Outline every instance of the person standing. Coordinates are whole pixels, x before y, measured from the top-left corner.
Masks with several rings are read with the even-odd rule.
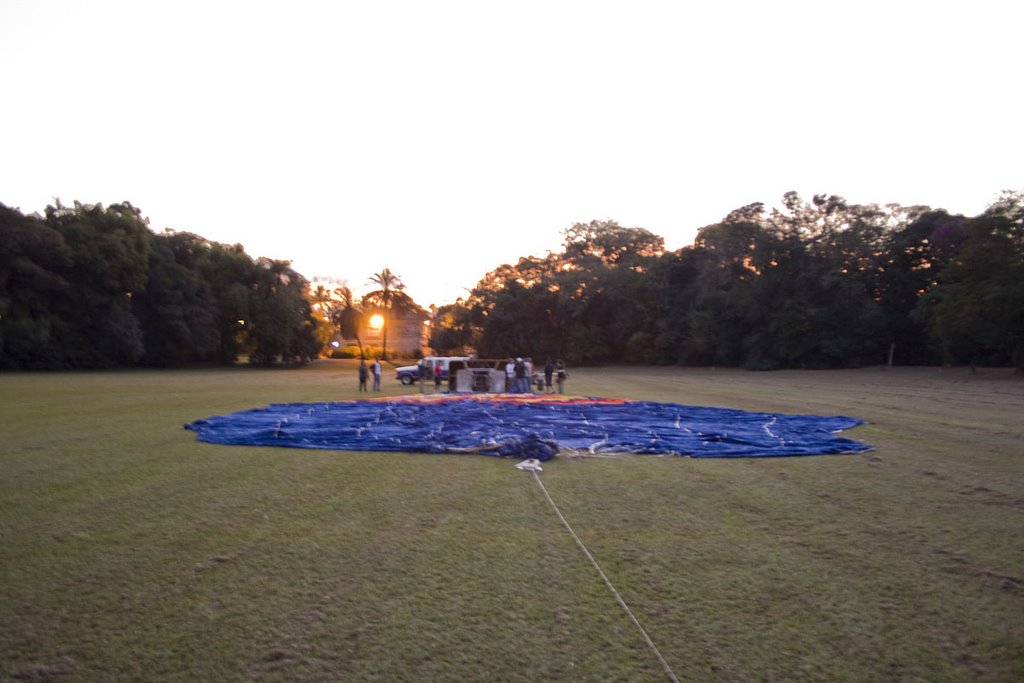
[[[361,359],[358,370],[359,384],[359,391],[363,392],[367,391],[367,386],[368,370],[365,359]]]
[[[381,388],[381,377],[382,367],[379,358],[375,358],[372,368],[373,380],[373,392],[379,392]]]
[[[555,367],[553,362],[549,357],[546,362],[544,370],[545,384],[546,393],[552,393],[553,391],[552,381]]]
[[[443,375],[442,365],[440,361],[435,360],[434,369],[434,377],[435,389],[434,393],[439,393],[442,381]]]
[[[515,360],[511,358],[505,366],[505,389],[506,393],[512,392],[514,390],[515,372]]]
[[[513,391],[516,393],[527,393],[529,390],[528,381],[526,378],[526,365],[522,357],[517,357],[515,360],[514,371],[515,378]]]
[[[556,375],[558,391],[559,394],[564,394],[564,383],[568,376],[566,371],[564,361],[558,360],[556,368]]]

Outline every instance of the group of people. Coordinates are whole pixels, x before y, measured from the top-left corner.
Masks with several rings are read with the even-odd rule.
[[[532,393],[535,368],[532,358],[527,357],[510,358],[505,367],[505,391],[512,393]],[[560,360],[553,362],[549,357],[544,367],[544,388],[547,393],[554,393],[553,380],[557,385],[558,394],[564,393],[564,385],[567,375],[564,362]]]
[[[531,357],[510,358],[505,367],[505,391],[509,393],[533,393],[535,367]],[[557,385],[557,393],[564,394],[564,385],[568,376],[563,360],[553,361],[549,358],[544,367],[544,388],[547,393],[554,393]],[[381,391],[381,380],[382,368],[379,358],[374,358],[372,364],[368,365],[365,359],[361,359],[358,370],[359,392],[369,391],[367,384],[372,375],[373,381],[373,392]],[[435,361],[432,373],[436,392],[440,392],[443,379],[442,364]],[[429,375],[422,378],[421,387],[428,379]]]
[[[374,358],[372,365],[368,366],[365,359],[361,359],[358,372],[359,382],[359,392],[368,391],[367,386],[369,375],[373,375],[373,392],[379,392],[381,388],[381,377],[382,369],[379,358]]]

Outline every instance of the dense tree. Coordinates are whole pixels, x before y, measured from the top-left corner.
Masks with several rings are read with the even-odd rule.
[[[732,211],[722,222],[700,229],[693,247],[683,250],[669,268],[669,281],[677,283],[668,317],[680,362],[747,366],[754,368],[801,367],[832,367],[881,361],[888,339],[880,297],[883,237],[895,219],[889,211],[873,205],[849,205],[841,197],[820,195],[805,203],[795,192],[786,194],[780,207],[768,213],[760,202]]]
[[[918,305],[920,299],[937,285],[936,279],[963,241],[965,220],[962,216],[952,216],[945,211],[915,207],[909,210],[899,210],[902,215],[900,223],[885,235],[881,261],[882,265],[878,280],[878,300],[882,310],[888,335],[890,354],[895,362],[902,364],[927,364],[941,359],[932,350],[927,330],[918,317],[911,315]]]
[[[0,368],[80,368],[135,364],[170,365],[199,360],[235,361],[239,353],[252,347],[259,362],[303,360],[317,354],[320,347],[315,336],[315,321],[309,314],[305,280],[281,262],[254,263],[240,245],[230,246],[210,242],[194,234],[169,231],[156,235],[150,231],[140,211],[129,204],[63,206],[59,201],[46,209],[46,216],[25,216],[0,204]]]
[[[538,320],[543,313],[548,296],[541,292],[532,292],[533,286],[514,274],[512,267],[505,266],[488,275],[486,286],[475,289],[471,300],[478,311],[477,316],[482,322],[477,343],[481,355],[497,358],[524,355],[526,349],[546,346],[551,342],[538,334],[546,321]]]
[[[206,257],[210,248],[206,241],[194,234],[166,231],[153,237],[149,261],[149,273],[145,292],[133,298],[132,307],[142,326],[145,349],[142,362],[149,365],[175,365],[190,361],[203,361],[215,359],[219,345],[216,304],[210,286],[197,266],[198,262]]]
[[[685,254],[677,267],[689,268],[693,274],[684,282],[685,299],[676,301],[675,306],[686,310],[684,327],[677,327],[679,361],[689,364],[740,365],[745,359],[744,341],[750,330],[749,323],[756,310],[754,278],[759,274],[753,262],[758,255],[757,244],[767,239],[762,226],[764,209],[759,205],[751,205],[743,210],[731,213],[722,223],[702,228],[695,239],[694,247]]]
[[[1022,196],[1010,192],[984,214],[964,222],[962,242],[937,275],[937,285],[924,296],[916,312],[940,347],[944,361],[950,363],[993,364],[1011,364],[1024,370],[1024,214]]]
[[[127,203],[105,207],[75,202],[73,210],[58,203],[46,208],[46,222],[62,235],[70,253],[70,263],[62,275],[72,284],[55,303],[57,345],[51,349],[60,364],[69,367],[97,367],[133,364],[142,357],[144,349],[141,326],[132,309],[132,299],[146,290],[152,234],[139,210]]]
[[[746,365],[753,367],[833,367],[882,361],[887,344],[882,313],[875,298],[879,241],[884,231],[885,215],[877,206],[848,205],[841,197],[818,195],[806,204],[794,193],[787,193],[783,200],[784,209],[775,209],[768,218],[768,239],[759,242],[760,252],[753,261],[756,277],[756,306],[751,335],[745,340],[748,350]]]
[[[449,354],[457,352],[461,353],[474,345],[475,333],[471,309],[460,299],[453,304],[437,307],[431,307],[429,345],[436,353]]]
[[[209,286],[216,310],[217,360],[221,363],[233,363],[249,344],[252,314],[252,293],[257,286],[257,270],[253,261],[240,244],[232,245],[208,242],[209,249],[197,260],[196,266]]]
[[[290,267],[290,262],[263,258],[256,260],[256,283],[250,299],[252,356],[253,362],[262,365],[269,365],[279,362],[290,364],[306,362],[318,355],[318,347],[309,299],[307,298],[308,282]]]
[[[577,363],[595,363],[622,359],[640,339],[658,334],[659,300],[650,289],[653,281],[649,276],[663,252],[663,239],[643,229],[624,228],[612,221],[594,221],[588,224],[578,223],[564,231],[564,252],[543,257],[522,258],[514,265],[506,264],[487,274],[474,290],[467,305],[477,312],[468,317],[479,326],[478,343],[482,354],[497,357],[521,355],[528,352],[540,357],[559,357]]]
[[[0,204],[0,368],[61,367],[59,330],[61,322],[56,308],[71,286],[64,276],[71,264],[71,253],[61,233],[38,217],[25,217],[19,212]]]

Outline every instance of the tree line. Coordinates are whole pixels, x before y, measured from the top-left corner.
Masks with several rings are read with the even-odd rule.
[[[848,367],[883,363],[1009,365],[1024,369],[1024,192],[1006,192],[981,215],[966,217],[931,208],[850,204],[839,196],[817,195],[808,201],[788,192],[777,209],[755,203],[732,211],[721,221],[700,229],[692,246],[666,251],[663,238],[641,228],[622,227],[613,221],[581,222],[563,231],[562,250],[501,265],[484,276],[466,299],[432,310],[430,346],[438,353],[472,350],[484,358],[529,354],[583,364],[619,363],[743,366],[751,369]],[[41,215],[26,215],[0,204],[0,369],[84,368],[137,365],[168,366],[194,362],[233,363],[244,353],[253,364],[299,364],[326,352],[333,337],[356,339],[369,312],[423,311],[406,293],[399,277],[386,268],[371,278],[377,288],[359,300],[349,288],[314,287],[286,261],[249,257],[242,246],[217,243],[188,232],[152,232],[140,211],[129,203],[65,207],[58,202]]]
[[[563,358],[577,364],[624,363],[740,366],[753,369],[852,367],[890,362],[905,365],[936,364],[1012,365],[1024,369],[1024,193],[1006,192],[981,215],[969,218],[930,208],[850,204],[838,196],[816,195],[809,201],[788,192],[777,209],[756,203],[734,210],[721,221],[700,229],[693,245],[673,252],[665,251],[663,239],[642,228],[625,228],[612,221],[581,222],[564,231],[563,251],[504,264],[486,275],[466,299],[436,310],[430,345],[439,350],[474,347],[481,356],[504,357],[529,351],[536,357]]]
[[[249,257],[241,246],[217,243],[188,232],[152,232],[140,211],[128,202],[107,206],[76,203],[68,208],[58,201],[41,215],[26,215],[0,204],[0,367],[18,369],[92,368],[135,365],[168,366],[194,362],[232,363],[244,352],[254,364],[298,363],[317,356],[322,346],[308,296],[308,281],[285,261]]]

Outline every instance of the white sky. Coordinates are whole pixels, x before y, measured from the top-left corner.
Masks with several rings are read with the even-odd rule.
[[[775,204],[785,191],[839,194],[854,202],[924,204],[977,215],[1005,189],[1024,189],[1024,83],[1020,42],[1024,1],[700,2],[492,2],[116,1],[0,0],[0,202],[31,214],[60,198],[65,204],[130,201],[148,216],[155,231],[170,227],[228,243],[242,243],[250,255],[291,260],[299,273],[345,280],[357,292],[366,291],[371,274],[390,267],[420,305],[450,303],[501,263],[560,248],[562,228],[594,219],[612,219],[662,235],[671,249],[690,244],[697,229],[752,201]]]

